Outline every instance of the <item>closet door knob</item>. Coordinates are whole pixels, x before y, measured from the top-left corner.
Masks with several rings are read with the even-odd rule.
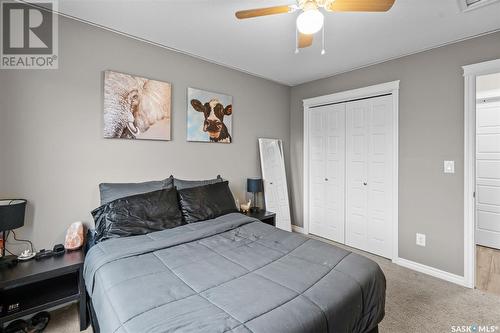
[[[325,178],[325,181],[328,181],[328,178]]]
[[[367,184],[367,182],[363,182],[363,185],[366,186]]]

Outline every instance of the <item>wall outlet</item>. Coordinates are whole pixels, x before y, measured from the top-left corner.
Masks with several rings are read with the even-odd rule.
[[[426,234],[416,233],[416,244],[420,246],[425,247],[426,245]]]
[[[453,161],[444,161],[444,173],[455,173],[455,162]]]

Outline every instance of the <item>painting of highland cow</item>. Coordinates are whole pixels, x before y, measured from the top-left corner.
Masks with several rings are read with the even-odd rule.
[[[232,143],[232,97],[227,95],[191,88],[188,88],[188,105],[187,128],[187,141],[209,142],[216,143]]]
[[[105,71],[104,86],[104,138],[111,138],[137,139],[150,140],[171,140],[171,87],[170,83],[162,82],[111,71]]]

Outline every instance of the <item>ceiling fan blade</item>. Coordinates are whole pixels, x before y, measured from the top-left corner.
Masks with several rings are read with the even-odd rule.
[[[350,11],[357,12],[355,11],[372,12],[384,12],[389,10],[394,4],[395,0],[334,0],[336,1],[331,1],[325,6],[325,10],[339,12]]]
[[[245,19],[263,16],[270,15],[288,13],[292,12],[296,10],[295,6],[291,5],[288,5],[284,6],[278,6],[263,8],[252,9],[239,11],[235,13],[235,16],[239,19]]]
[[[298,48],[305,48],[311,46],[313,42],[313,34],[305,34],[299,33],[298,40]]]

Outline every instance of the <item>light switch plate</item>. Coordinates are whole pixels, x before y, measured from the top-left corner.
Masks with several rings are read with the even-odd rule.
[[[420,246],[425,247],[426,245],[426,234],[416,233],[416,244]]]
[[[455,161],[444,161],[444,173],[455,173]]]

